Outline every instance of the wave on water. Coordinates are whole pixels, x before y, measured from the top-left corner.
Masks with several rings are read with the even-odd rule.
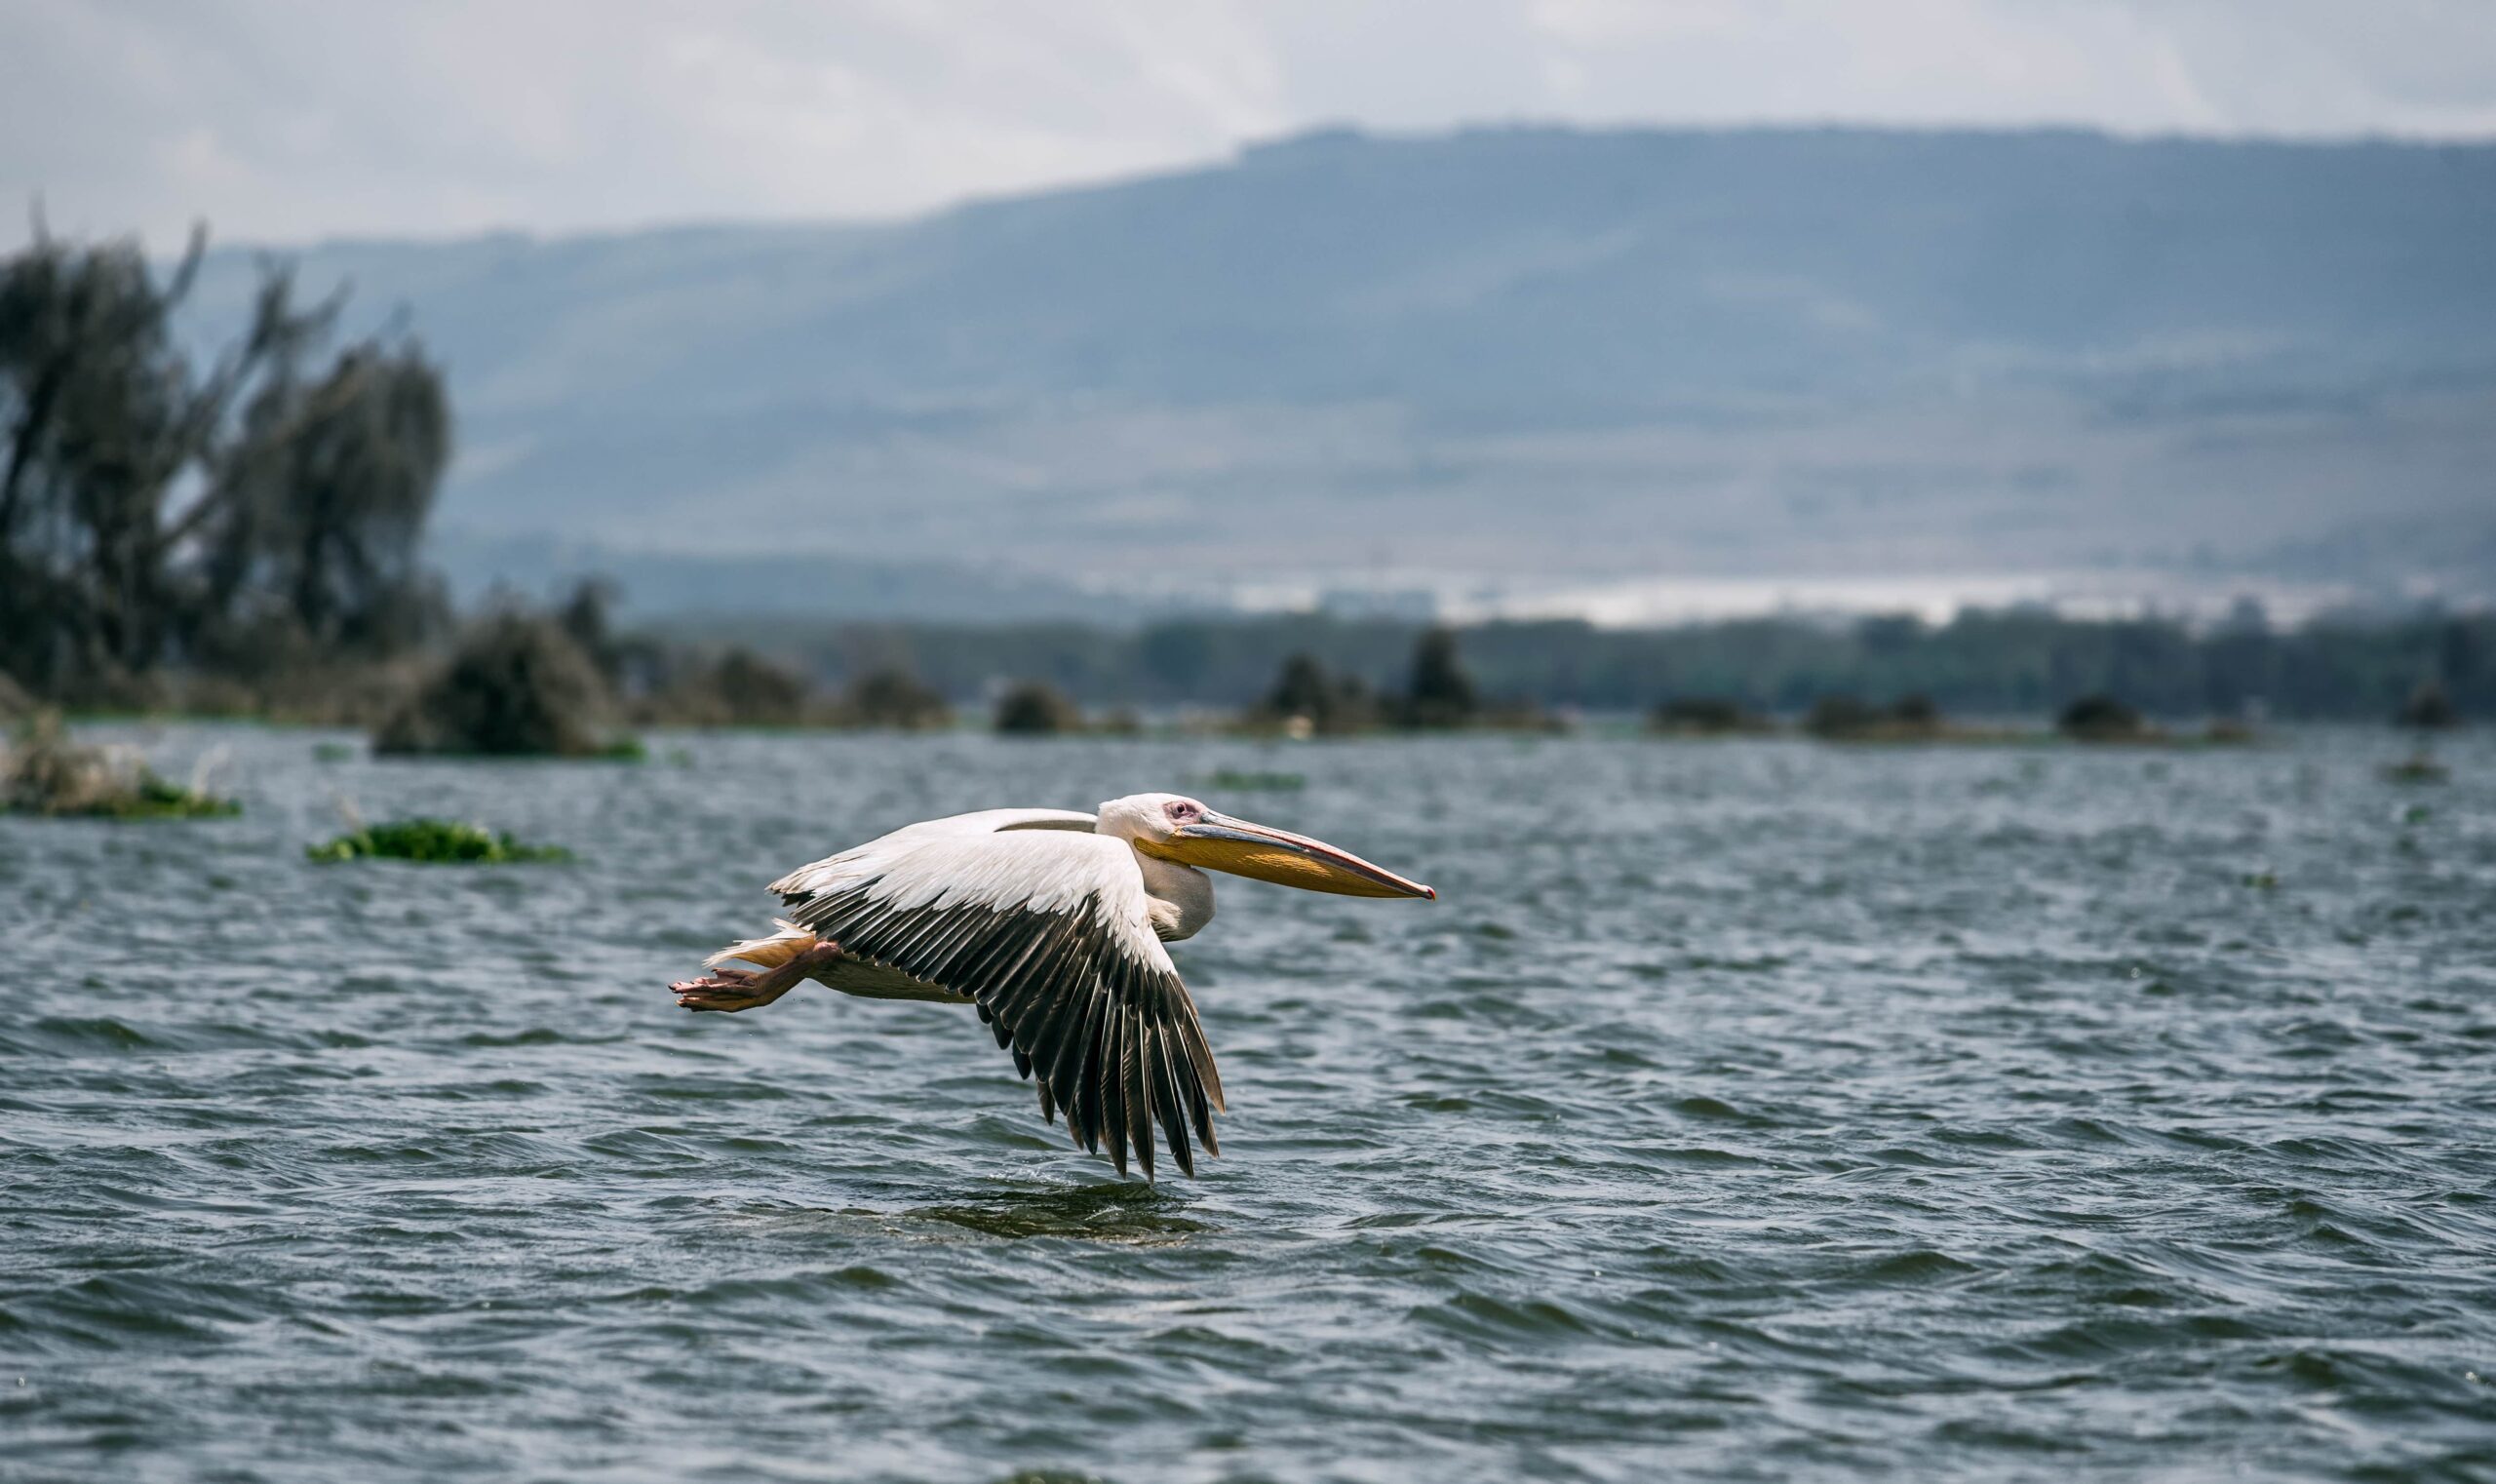
[[[172,756],[228,746],[244,815],[205,827],[0,826],[0,1478],[694,1478],[1512,1479],[2496,1478],[2496,744],[2464,737],[2428,810],[2377,775],[2391,743],[2360,731],[2293,732],[2273,748],[2168,754],[1553,740],[1529,748],[1390,741],[1299,749],[1292,796],[1225,801],[1428,876],[1440,902],[1363,903],[1224,879],[1219,919],[1179,951],[1231,1094],[1219,1158],[1147,1184],[1071,1148],[969,1014],[802,993],[753,1015],[687,1017],[663,990],[710,946],[760,925],[780,870],[909,820],[992,804],[1077,802],[1259,765],[1245,742],[690,735],[682,768],[314,762],[302,733],[173,727],[152,743]],[[564,870],[408,871],[304,862],[344,789],[368,813],[473,817],[574,851]],[[834,780],[790,813],[788,779]]]

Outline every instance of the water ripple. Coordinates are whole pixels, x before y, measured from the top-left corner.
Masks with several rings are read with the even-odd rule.
[[[1233,1095],[1219,1158],[1196,1181],[1124,1182],[1071,1149],[965,1014],[800,995],[758,1016],[686,1018],[660,986],[766,915],[758,885],[784,867],[906,820],[1004,801],[1071,803],[1274,762],[1251,744],[695,735],[683,768],[312,762],[312,734],[184,726],[136,735],[176,775],[208,747],[230,748],[245,816],[163,830],[0,819],[0,964],[16,1005],[0,1038],[0,1478],[1212,1479],[2496,1478],[2496,745],[2465,738],[2427,812],[2376,775],[2381,738],[2317,731],[2261,752],[2175,754],[1426,741],[1297,748],[1299,794],[1215,802],[1321,834],[1437,882],[1439,904],[1363,903],[1226,883],[1221,921],[1181,952]],[[343,795],[366,814],[467,814],[577,852],[569,867],[463,873],[305,863]]]

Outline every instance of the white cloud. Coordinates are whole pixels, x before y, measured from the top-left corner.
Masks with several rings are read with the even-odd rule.
[[[1051,3],[769,0],[436,0],[420,6],[339,6],[313,0],[0,0],[0,242],[21,236],[15,208],[40,191],[55,225],[77,232],[141,228],[160,245],[204,215],[228,238],[287,241],[334,234],[450,234],[505,226],[557,231],[704,217],[891,215],[975,196],[1218,157],[1240,141],[1329,121],[1409,130],[1521,117],[1603,124],[1830,120],[1912,124],[2082,123],[2133,132],[2496,136],[2496,4],[2448,0],[1055,0]]]

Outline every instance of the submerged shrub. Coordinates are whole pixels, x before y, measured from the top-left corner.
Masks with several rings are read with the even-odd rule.
[[[389,859],[423,863],[501,864],[570,859],[570,852],[561,847],[524,845],[507,833],[490,832],[478,825],[428,818],[415,818],[365,827],[306,849],[307,857],[315,862],[332,863],[360,859]]]

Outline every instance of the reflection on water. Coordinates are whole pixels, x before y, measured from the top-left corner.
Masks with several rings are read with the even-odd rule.
[[[168,773],[226,745],[243,818],[159,827],[0,820],[0,1478],[1002,1477],[1027,1468],[1128,1480],[2171,1476],[2471,1477],[2496,1473],[2496,746],[2466,737],[2441,787],[2388,783],[2391,738],[2320,732],[2242,753],[1835,749],[1784,742],[1390,741],[1268,749],[1237,743],[688,735],[683,767],[323,761],[309,733],[179,727],[143,736]],[[1001,803],[1074,804],[1189,780],[1238,811],[1309,831],[1439,886],[1438,903],[1330,899],[1225,880],[1214,926],[1179,951],[1232,1095],[1220,1158],[1150,1187],[1070,1150],[982,1028],[959,1009],[800,995],[744,1017],[684,1016],[662,987],[770,915],[761,884],[787,867],[914,818]],[[365,816],[462,814],[576,851],[572,864],[482,871],[302,861],[348,801]],[[1227,801],[1215,783],[1290,773],[1304,786]]]
[[[1000,1238],[1064,1237],[1094,1241],[1152,1244],[1175,1242],[1210,1228],[1180,1214],[1186,1203],[1174,1192],[1138,1182],[1115,1181],[1104,1184],[1064,1189],[972,1193],[955,1202],[917,1207],[907,1213],[914,1220],[944,1223],[959,1229]]]

